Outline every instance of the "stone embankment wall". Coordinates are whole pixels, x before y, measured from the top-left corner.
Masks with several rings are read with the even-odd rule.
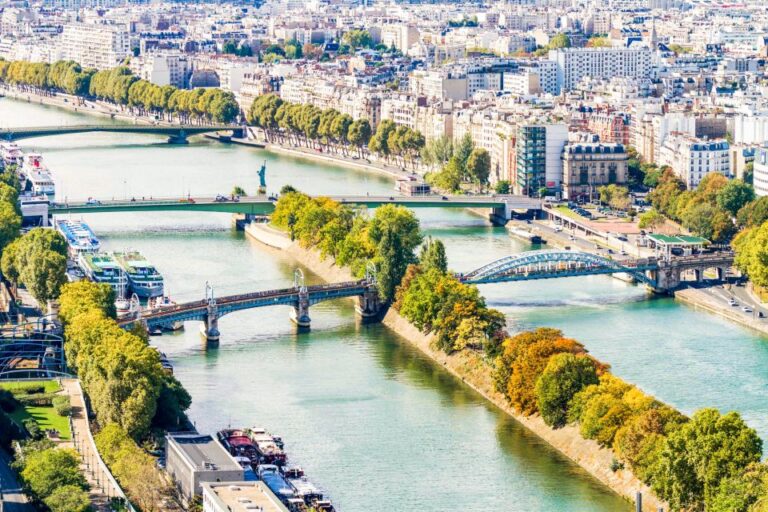
[[[611,471],[613,453],[608,449],[600,447],[596,442],[582,438],[577,427],[570,425],[560,429],[553,429],[545,424],[540,416],[525,417],[515,412],[507,403],[506,399],[494,389],[491,368],[479,353],[467,351],[449,355],[432,348],[433,335],[423,333],[391,308],[383,319],[384,324],[399,335],[403,342],[409,343],[541,438],[615,492],[633,502],[638,491],[643,493],[643,511],[648,512],[657,512],[660,507],[669,510],[667,505],[654,496],[651,490],[641,482],[628,470]],[[348,269],[334,265],[330,259],[322,260],[318,251],[305,249],[296,242],[291,242],[285,234],[265,224],[250,224],[245,233],[270,247],[281,249],[322,278],[329,281],[349,280],[353,278]]]

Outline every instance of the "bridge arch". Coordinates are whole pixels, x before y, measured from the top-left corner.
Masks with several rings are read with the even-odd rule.
[[[509,256],[490,263],[473,271],[459,276],[462,281],[475,284],[543,279],[619,273],[627,273],[639,281],[655,288],[656,282],[645,272],[657,269],[655,259],[646,259],[619,261],[588,253],[575,251],[537,250]]]

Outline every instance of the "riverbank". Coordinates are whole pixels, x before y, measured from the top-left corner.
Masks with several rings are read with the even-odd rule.
[[[229,143],[246,146],[317,162],[342,166],[352,169],[378,173],[394,178],[395,180],[407,178],[413,173],[386,164],[364,160],[357,160],[339,155],[334,155],[319,153],[315,150],[290,146],[286,146],[248,138],[220,137],[215,134],[207,134],[206,138],[223,143]],[[98,101],[85,100],[79,97],[58,93],[54,96],[42,95],[26,91],[21,91],[8,87],[2,89],[4,95],[14,100],[65,109],[77,113],[101,116],[137,124],[172,126],[176,124],[143,116],[138,116],[122,111],[115,107]]]
[[[514,412],[502,395],[494,390],[491,369],[479,354],[467,350],[450,356],[432,348],[433,335],[425,335],[391,308],[383,319],[383,324],[397,334],[399,340],[413,346],[535,434],[602,483],[619,495],[633,502],[637,491],[643,492],[643,511],[654,512],[667,505],[653,495],[652,491],[635,477],[628,469],[610,471],[614,457],[611,451],[598,445],[595,441],[582,439],[578,427],[571,425],[556,430],[546,425],[539,416],[526,417]],[[305,249],[296,242],[291,242],[285,234],[265,224],[251,224],[245,232],[255,240],[274,249],[283,251],[326,281],[348,280],[354,278],[347,268],[334,265],[330,259],[322,260],[317,250]]]
[[[695,309],[700,309],[727,319],[733,322],[755,331],[765,336],[768,336],[768,320],[756,318],[743,313],[740,309],[731,306],[722,300],[719,300],[704,289],[691,288],[687,288],[673,292],[675,299]]]

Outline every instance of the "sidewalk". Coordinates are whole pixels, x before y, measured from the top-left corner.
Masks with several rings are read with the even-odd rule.
[[[83,394],[76,379],[62,379],[62,389],[69,395],[72,408],[71,422],[72,442],[63,444],[77,450],[82,459],[82,468],[90,486],[90,496],[94,509],[100,512],[108,512],[112,510],[109,504],[111,498],[124,496],[101,462],[92,437],[89,432],[90,427],[88,422]]]

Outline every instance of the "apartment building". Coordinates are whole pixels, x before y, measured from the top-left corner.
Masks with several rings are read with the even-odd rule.
[[[168,85],[172,85],[179,88],[187,88],[191,74],[190,64],[187,56],[179,52],[163,52],[159,53],[151,53],[130,59],[130,69],[139,77],[161,86]]]
[[[762,147],[756,150],[753,172],[753,183],[756,195],[759,196],[768,196],[768,147]]]
[[[91,67],[99,69],[106,69],[116,66],[130,55],[130,45],[129,32],[125,26],[119,25],[74,23],[64,25],[61,42],[64,55],[66,59],[75,61],[81,64],[84,68]]]
[[[616,143],[601,143],[579,142],[566,144],[562,153],[563,171],[562,191],[564,199],[575,200],[582,198],[586,199],[595,196],[598,187],[610,184],[624,184],[627,180],[627,153],[624,145]]]
[[[666,137],[660,151],[659,160],[659,165],[669,165],[678,176],[685,184],[688,189],[695,189],[706,175],[716,172],[730,178],[731,174],[728,142],[723,139],[710,140],[700,139],[686,133],[674,132]]]
[[[625,112],[607,111],[604,110],[591,113],[586,119],[587,129],[591,132],[599,136],[600,141],[628,145],[630,142],[630,116]]]
[[[287,77],[280,87],[280,95],[283,100],[295,103],[311,104],[323,109],[332,108],[349,115],[355,119],[367,119],[374,130],[381,119],[381,95],[375,88],[365,87],[352,87],[340,83],[324,80],[317,76],[306,75]]]
[[[515,193],[531,196],[537,196],[540,189],[545,188],[554,193],[560,192],[563,174],[563,164],[561,155],[568,138],[567,126],[563,124],[520,124],[513,135],[514,142],[511,158],[512,164],[509,177]]]
[[[630,48],[565,48],[549,51],[549,59],[557,64],[557,83],[558,93],[562,90],[571,91],[585,77],[608,79],[615,77],[649,78],[651,70],[651,50],[646,47],[634,47]]]

